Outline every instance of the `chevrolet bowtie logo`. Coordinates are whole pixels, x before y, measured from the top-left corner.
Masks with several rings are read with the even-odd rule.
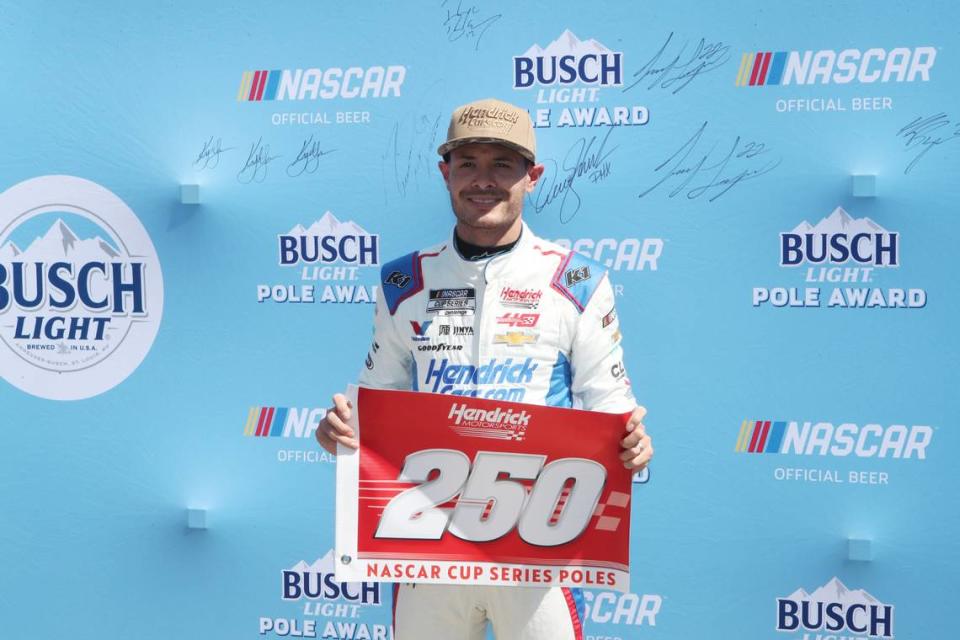
[[[494,338],[494,344],[506,344],[510,346],[520,346],[537,342],[537,335],[533,334],[515,331],[511,331],[504,334],[496,334]]]

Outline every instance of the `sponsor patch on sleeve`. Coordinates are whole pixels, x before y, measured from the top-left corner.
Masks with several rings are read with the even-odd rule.
[[[384,281],[384,284],[389,284],[401,289],[405,288],[410,284],[412,277],[399,271],[392,271]]]
[[[564,275],[566,286],[571,287],[578,283],[586,281],[591,278],[590,267],[585,265],[566,271]]]
[[[615,306],[602,318],[602,328],[606,328],[610,325],[616,320],[617,316]]]

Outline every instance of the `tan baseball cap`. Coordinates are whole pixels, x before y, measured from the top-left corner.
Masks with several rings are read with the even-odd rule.
[[[527,111],[509,103],[491,98],[476,101],[459,107],[454,110],[449,124],[447,140],[438,149],[438,153],[442,156],[462,145],[473,143],[492,143],[501,144],[516,151],[532,162],[535,162],[536,146],[532,122]]]

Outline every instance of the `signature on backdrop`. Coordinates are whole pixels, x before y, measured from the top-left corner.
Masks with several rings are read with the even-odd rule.
[[[381,156],[385,204],[393,197],[404,199],[411,192],[419,191],[421,187],[439,179],[437,148],[439,144],[442,115],[415,115],[403,120],[395,122],[389,133],[386,147]]]
[[[909,174],[921,160],[935,147],[960,137],[960,122],[951,122],[946,113],[942,112],[929,117],[919,116],[900,129],[897,136],[904,140],[906,150],[917,152],[904,170],[904,174]]]
[[[242,184],[262,183],[267,179],[270,165],[284,155],[271,153],[271,145],[263,141],[262,135],[257,141],[250,144],[246,156],[240,166],[235,178]],[[311,134],[297,145],[296,152],[286,156],[294,159],[286,166],[286,174],[292,178],[314,174],[321,168],[321,159],[337,150],[332,148],[328,148],[315,138],[315,134]],[[202,148],[191,165],[200,171],[218,169],[225,154],[238,148],[234,147],[224,147],[222,138],[212,135],[203,142]]]
[[[602,136],[581,137],[574,142],[560,162],[550,158],[542,160],[545,170],[532,196],[534,209],[537,214],[549,208],[557,209],[561,224],[569,223],[578,213],[582,204],[582,198],[577,188],[578,183],[586,182],[595,183],[602,182],[612,173],[612,156],[617,147],[610,144],[610,137],[617,126],[609,126]]]
[[[662,46],[651,59],[632,75],[632,82],[624,86],[623,91],[627,92],[639,86],[651,90],[658,88],[668,90],[673,94],[677,94],[699,76],[723,66],[729,59],[730,46],[722,42],[709,42],[702,37],[694,46],[689,40],[681,44],[673,38],[675,33],[671,32]]]
[[[474,45],[474,50],[478,50],[481,40],[489,28],[502,18],[502,14],[486,15],[480,10],[479,6],[460,0],[442,0],[441,5],[445,10],[445,18],[443,22],[447,37],[450,42],[463,41],[472,41]]]
[[[657,180],[639,193],[638,197],[643,198],[657,191],[665,191],[670,198],[682,195],[691,200],[706,197],[708,202],[713,202],[744,182],[758,178],[774,170],[781,163],[781,157],[771,155],[771,150],[762,142],[743,138],[740,134],[731,140],[705,135],[708,125],[706,120],[687,141],[652,170]]]

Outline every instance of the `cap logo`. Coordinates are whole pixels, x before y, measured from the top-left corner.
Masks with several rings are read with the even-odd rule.
[[[495,108],[491,109],[471,107],[464,110],[460,115],[458,123],[471,128],[479,128],[498,129],[510,131],[520,118],[520,113],[502,108]]]

